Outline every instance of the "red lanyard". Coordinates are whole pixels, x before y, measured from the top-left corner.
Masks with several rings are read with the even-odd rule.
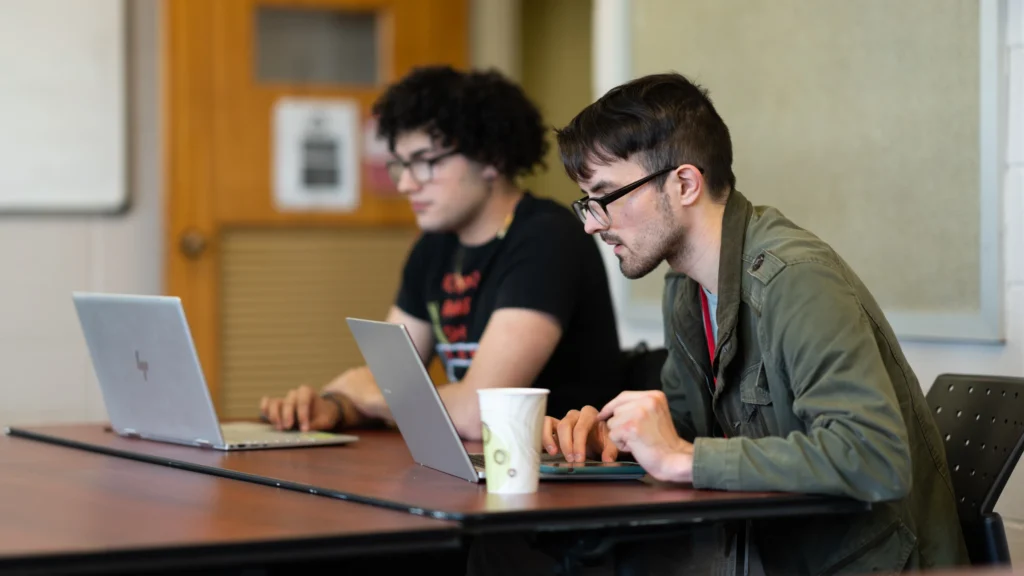
[[[708,302],[707,297],[703,288],[698,286],[700,294],[706,338],[713,374],[714,372],[714,361],[716,344],[715,342],[714,333],[711,322],[710,309]],[[717,377],[713,376],[716,389],[717,387]],[[723,436],[728,438],[728,434],[723,431]]]
[[[708,301],[703,288],[699,286],[703,317],[706,339],[708,347],[710,360],[713,368],[713,364],[715,353],[715,340],[712,326]]]

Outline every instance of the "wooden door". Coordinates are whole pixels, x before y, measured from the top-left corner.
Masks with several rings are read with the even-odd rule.
[[[165,0],[163,4],[165,106],[166,240],[166,293],[181,297],[215,405],[223,418],[254,417],[262,394],[278,394],[305,382],[318,388],[343,369],[364,363],[344,321],[346,316],[382,318],[393,301],[404,259],[417,231],[409,207],[382,175],[379,159],[360,150],[358,204],[334,211],[285,207],[275,197],[274,114],[282,99],[342,99],[358,109],[358,127],[370,134],[369,108],[384,86],[418,65],[445,63],[465,68],[468,58],[468,0]]]

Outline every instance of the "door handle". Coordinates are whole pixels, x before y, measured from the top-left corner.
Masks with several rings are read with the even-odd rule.
[[[194,260],[199,258],[206,250],[208,243],[204,234],[197,230],[193,229],[184,232],[181,236],[179,242],[179,248],[182,254],[187,258]]]

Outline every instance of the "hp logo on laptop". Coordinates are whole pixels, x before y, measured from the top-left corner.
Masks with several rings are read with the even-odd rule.
[[[148,382],[148,374],[149,366],[148,361],[144,361],[140,359],[139,351],[135,350],[135,356],[136,366],[138,370],[142,372],[144,380]]]

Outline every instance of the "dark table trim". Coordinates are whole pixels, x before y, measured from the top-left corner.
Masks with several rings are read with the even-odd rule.
[[[737,520],[752,520],[807,515],[856,513],[871,510],[870,503],[849,499],[797,494],[785,494],[767,501],[761,498],[689,503],[681,509],[673,510],[663,503],[623,506],[612,508],[589,508],[490,513],[465,513],[428,509],[400,502],[381,499],[288,481],[124,450],[115,449],[13,427],[6,429],[9,435],[113,456],[227,478],[385,508],[436,519],[461,522],[465,532],[471,534],[490,532],[537,531],[549,532],[582,529],[597,529],[624,526],[651,526]]]
[[[62,574],[73,575],[118,573],[133,574],[143,570],[158,571],[225,568],[264,563],[359,557],[387,554],[435,551],[460,549],[464,544],[457,528],[442,528],[437,530],[414,530],[410,531],[309,538],[290,538],[223,544],[175,546],[62,554],[44,553],[21,556],[0,556],[0,573],[33,574]]]

